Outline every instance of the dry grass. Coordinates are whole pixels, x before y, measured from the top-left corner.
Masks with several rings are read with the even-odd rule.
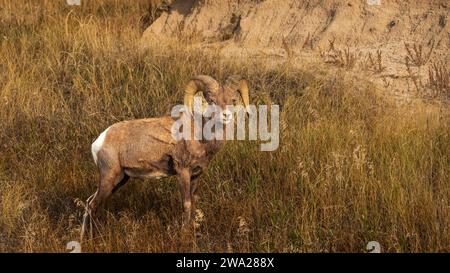
[[[193,74],[206,73],[222,79],[233,73],[243,74],[249,79],[253,103],[277,103],[282,106],[280,149],[271,153],[260,152],[258,142],[229,142],[200,180],[201,198],[196,231],[180,233],[181,206],[175,180],[145,181],[134,180],[116,193],[107,205],[107,217],[96,238],[83,246],[84,251],[128,252],[219,251],[299,252],[334,251],[364,251],[367,242],[375,240],[380,242],[384,251],[399,252],[416,251],[450,251],[450,115],[448,110],[434,111],[431,106],[419,105],[411,109],[396,108],[374,94],[370,84],[347,82],[338,77],[318,76],[322,71],[300,71],[287,66],[274,69],[258,62],[241,64],[217,60],[217,56],[176,48],[163,48],[156,45],[146,52],[139,52],[135,47],[139,38],[139,17],[147,10],[146,1],[87,1],[82,7],[70,8],[62,1],[21,1],[3,0],[0,11],[0,102],[0,252],[18,252],[65,251],[66,243],[78,238],[82,209],[78,204],[95,190],[97,175],[90,153],[90,144],[101,131],[115,121],[168,114],[173,105],[182,101],[181,87]]]
[[[324,55],[326,58],[325,62],[330,63],[339,67],[349,70],[353,69],[357,63],[358,59],[361,57],[361,53],[356,51],[352,49],[348,45],[343,49],[335,49],[334,42],[334,40],[329,40],[329,47],[328,52]]]

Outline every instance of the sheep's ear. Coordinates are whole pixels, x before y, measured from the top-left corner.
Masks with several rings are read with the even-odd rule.
[[[243,79],[239,81],[239,85],[238,92],[240,93],[242,100],[244,104],[244,106],[247,110],[249,107],[249,92],[247,80]]]
[[[245,107],[249,107],[249,92],[247,80],[243,79],[242,76],[238,75],[233,75],[228,77],[226,81],[226,85],[240,94],[241,97]]]

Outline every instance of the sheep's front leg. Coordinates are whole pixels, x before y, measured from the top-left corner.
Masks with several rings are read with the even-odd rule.
[[[186,169],[182,169],[179,173],[179,178],[180,190],[183,202],[184,213],[183,218],[183,225],[189,224],[191,221],[191,208],[192,210],[191,204],[192,206],[191,199],[191,173],[189,169],[185,168]]]
[[[191,209],[193,214],[197,213],[196,212],[197,207],[196,205],[199,198],[197,191],[198,181],[198,175],[196,176],[192,176],[191,179],[190,191],[191,193],[191,203],[192,201]]]

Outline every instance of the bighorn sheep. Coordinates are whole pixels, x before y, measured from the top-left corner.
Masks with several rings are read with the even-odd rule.
[[[175,140],[172,135],[171,129],[175,119],[170,116],[159,117],[120,122],[113,125],[100,134],[92,145],[92,154],[100,174],[100,179],[97,191],[87,199],[81,232],[81,240],[87,227],[96,217],[100,207],[108,197],[127,182],[130,177],[147,178],[159,178],[174,175],[178,177],[179,187],[183,201],[184,213],[184,224],[191,220],[191,213],[195,212],[197,183],[197,179],[219,149],[223,143],[223,140]],[[197,92],[202,92],[207,102],[215,105],[224,111],[227,105],[233,105],[237,93],[239,93],[245,107],[249,107],[249,93],[246,81],[237,76],[230,76],[224,85],[220,85],[216,80],[209,76],[200,75],[193,78],[186,86],[184,92],[184,103],[188,110],[193,110],[193,98]]]

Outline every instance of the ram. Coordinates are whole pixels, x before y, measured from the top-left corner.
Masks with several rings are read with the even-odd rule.
[[[196,193],[198,178],[221,147],[224,141],[219,138],[208,140],[183,139],[179,140],[173,137],[172,128],[176,120],[170,116],[142,119],[121,122],[114,124],[101,133],[92,145],[92,154],[100,175],[100,180],[96,192],[87,199],[81,231],[82,240],[89,225],[92,232],[92,224],[95,220],[102,205],[108,197],[127,182],[130,177],[145,178],[158,178],[177,175],[184,208],[183,223],[188,223],[191,219],[198,197]],[[184,89],[184,104],[189,111],[182,113],[192,119],[193,101],[197,92],[201,92],[208,103],[220,107],[221,111],[217,114],[213,114],[210,118],[228,119],[230,114],[225,111],[228,105],[233,105],[239,92],[245,107],[249,107],[249,92],[246,80],[238,76],[232,76],[227,79],[224,85],[220,85],[216,80],[209,76],[203,75],[194,76]]]

